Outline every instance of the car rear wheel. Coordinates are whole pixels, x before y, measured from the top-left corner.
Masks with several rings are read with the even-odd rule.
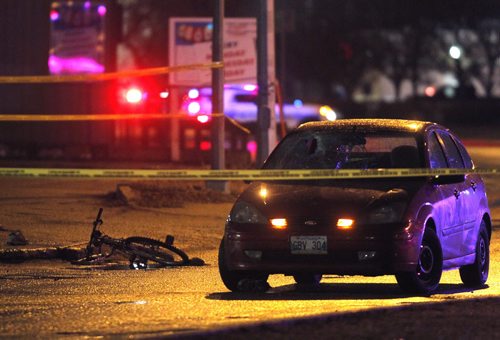
[[[315,285],[319,284],[322,278],[322,274],[317,274],[304,273],[300,274],[296,274],[292,276],[297,284],[308,285]]]
[[[220,245],[218,255],[218,265],[221,278],[226,288],[234,292],[245,291],[265,291],[270,288],[267,282],[269,276],[270,275],[252,271],[236,271],[228,269],[225,259],[224,239],[222,239]]]
[[[460,276],[465,286],[470,287],[475,287],[482,286],[487,280],[489,272],[489,238],[488,233],[486,229],[485,221],[483,220],[480,226],[478,239],[476,244],[476,248],[475,252],[476,256],[475,260],[473,264],[460,267]]]
[[[408,293],[414,293],[427,295],[433,292],[438,287],[442,273],[442,251],[440,243],[435,231],[429,228],[424,231],[424,235],[420,249],[420,253],[416,270],[413,272],[402,272],[396,274],[396,279],[401,289]]]

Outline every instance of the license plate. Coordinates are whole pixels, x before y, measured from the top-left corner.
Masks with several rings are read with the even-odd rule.
[[[291,254],[327,254],[327,236],[291,236],[290,240]]]

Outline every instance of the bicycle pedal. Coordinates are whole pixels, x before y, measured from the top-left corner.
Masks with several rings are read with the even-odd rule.
[[[194,257],[190,259],[188,265],[195,266],[201,266],[205,265],[205,261],[200,258]]]

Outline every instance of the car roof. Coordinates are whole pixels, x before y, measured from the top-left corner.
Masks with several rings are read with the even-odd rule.
[[[376,131],[380,130],[400,132],[420,133],[431,127],[436,127],[445,130],[449,130],[435,123],[424,121],[397,119],[340,119],[332,122],[327,121],[317,122],[310,122],[300,125],[298,129],[299,131],[304,130],[319,130],[323,129],[342,130],[348,130],[353,129],[369,131]]]

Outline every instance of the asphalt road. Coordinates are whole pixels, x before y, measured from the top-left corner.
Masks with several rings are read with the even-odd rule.
[[[219,280],[214,252],[205,256],[209,266],[134,271],[124,267],[110,265],[98,268],[79,268],[66,262],[56,261],[26,262],[20,265],[2,265],[0,278],[2,283],[0,288],[1,318],[0,333],[4,336],[39,336],[50,337],[64,335],[87,336],[135,336],[180,334],[190,331],[207,330],[230,325],[332,313],[358,311],[376,308],[494,296],[500,296],[500,251],[497,245],[492,255],[492,271],[486,288],[473,291],[464,288],[456,271],[444,273],[438,292],[429,297],[408,297],[401,293],[393,277],[389,276],[373,278],[327,276],[318,288],[307,291],[300,290],[289,277],[272,276],[270,283],[274,288],[266,294],[229,293]],[[500,243],[497,235],[492,243]]]
[[[254,294],[229,293],[219,278],[216,263],[216,240],[222,233],[224,215],[230,204],[204,206],[193,205],[191,216],[181,209],[154,210],[150,209],[126,209],[122,207],[108,207],[110,221],[118,218],[125,227],[139,220],[153,229],[148,236],[163,234],[159,226],[169,221],[179,242],[185,242],[192,255],[201,257],[207,262],[207,266],[158,269],[134,271],[120,265],[80,267],[61,261],[32,261],[19,264],[0,264],[0,335],[6,337],[54,337],[58,336],[95,337],[106,336],[141,337],[185,334],[194,331],[218,329],[227,326],[335,313],[368,310],[381,307],[408,306],[426,303],[500,296],[500,229],[495,229],[491,249],[491,269],[487,287],[473,291],[463,288],[457,270],[444,273],[439,290],[430,297],[415,297],[402,295],[392,276],[370,278],[357,276],[351,277],[326,276],[319,287],[306,292],[294,284],[291,278],[279,275],[271,276],[270,283],[273,288],[268,293]],[[18,181],[0,179],[2,225],[26,226],[28,238],[50,237],[52,233],[64,233],[69,242],[85,239],[88,229],[76,227],[88,220],[89,212],[101,202],[95,203],[117,183],[78,184],[55,182],[44,183],[31,180]],[[478,148],[474,151],[483,166],[500,166],[494,156],[499,150]],[[488,185],[496,192],[500,185],[500,177],[488,179]],[[30,234],[30,224],[46,226],[45,234],[43,229]],[[497,208],[499,198],[497,193],[489,198]],[[116,226],[108,230],[119,236],[122,231]],[[145,233],[147,229],[139,229],[138,235]],[[494,225],[499,226],[497,213]]]

